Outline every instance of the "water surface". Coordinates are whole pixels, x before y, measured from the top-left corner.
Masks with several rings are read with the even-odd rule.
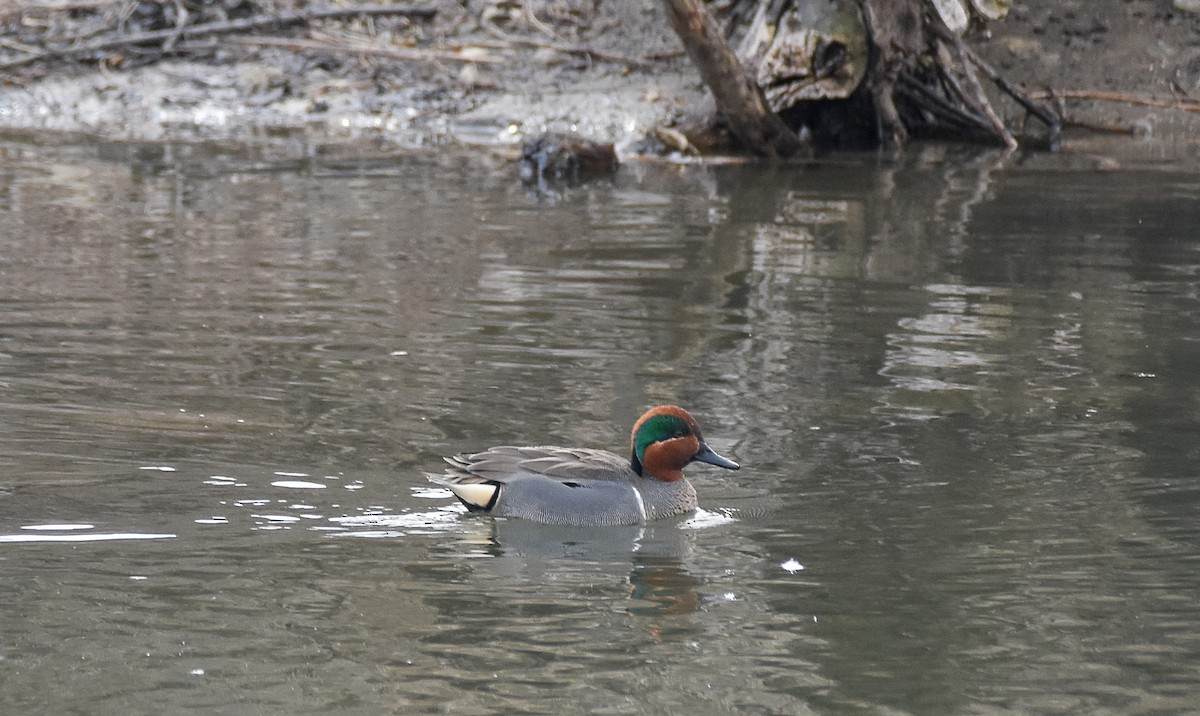
[[[0,145],[0,711],[16,713],[913,713],[1156,713],[1188,711],[1200,702],[1200,425],[1200,175],[1160,168],[1086,172],[1073,161],[922,148],[891,164],[855,158],[798,169],[627,165],[616,179],[541,198],[516,185],[511,167],[460,155],[294,161],[198,146],[55,146],[11,139]],[[469,516],[423,478],[445,454],[502,443],[545,442],[624,449],[633,419],[657,402],[682,403],[700,418],[712,447],[745,465],[740,472],[691,467],[703,508],[697,516],[635,528],[568,530]]]

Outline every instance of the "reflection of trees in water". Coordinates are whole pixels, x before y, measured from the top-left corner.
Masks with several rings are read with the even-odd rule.
[[[809,534],[821,535],[822,581],[832,605],[853,602],[855,619],[840,622],[824,673],[838,684],[837,697],[876,689],[889,702],[912,708],[923,694],[946,699],[919,710],[961,711],[971,697],[942,689],[946,683],[976,683],[1000,693],[1017,681],[1073,684],[1073,710],[1093,702],[1095,668],[1119,670],[1123,653],[1151,659],[1174,619],[1192,620],[1177,604],[1179,589],[1161,589],[1161,580],[1193,585],[1176,540],[1183,508],[1154,505],[1160,491],[1195,507],[1183,488],[1160,487],[1181,470],[1180,453],[1196,453],[1180,436],[1194,421],[1192,378],[1163,381],[1162,366],[1182,377],[1194,321],[1189,271],[1195,270],[1193,202],[1166,202],[1152,180],[1114,189],[1113,178],[1015,167],[1001,154],[954,162],[918,154],[879,168],[817,166],[801,174],[725,175],[731,217],[717,232],[739,236],[747,252],[729,300],[744,317],[746,335],[735,351],[742,409],[754,412],[753,427],[732,436],[748,466],[771,475],[771,489],[801,494],[789,502]],[[1140,630],[1144,607],[1170,616]],[[1133,686],[1124,697],[1133,703],[1146,695]],[[1013,672],[1015,662],[1029,664],[1030,674]]]
[[[194,171],[177,163],[65,160],[19,177],[0,167],[3,293],[18,317],[3,348],[10,402],[36,395],[26,413],[41,421],[4,421],[11,452],[36,452],[26,440],[52,415],[63,435],[85,435],[90,453],[127,467],[131,455],[213,455],[270,465],[281,454],[349,466],[360,453],[434,464],[442,447],[541,437],[619,448],[644,395],[682,400],[704,417],[708,439],[747,463],[739,474],[694,478],[706,507],[737,507],[761,497],[775,509],[696,537],[697,549],[635,549],[633,537],[602,559],[577,539],[556,555],[505,554],[511,533],[481,547],[439,536],[353,551],[318,566],[335,579],[298,592],[297,605],[328,626],[349,683],[400,683],[435,702],[478,707],[493,696],[515,706],[553,686],[565,701],[602,706],[631,693],[672,711],[712,694],[710,675],[749,707],[880,703],[918,712],[968,710],[980,694],[1022,709],[1019,691],[1072,690],[1072,711],[1097,705],[1095,673],[1187,680],[1192,570],[1177,567],[1195,554],[1193,465],[1196,266],[1194,187],[1168,182],[1152,200],[1111,190],[1111,179],[1009,167],[997,154],[945,158],[933,153],[874,167],[825,163],[799,171],[723,168],[674,180],[667,169],[578,191],[545,214],[502,179],[429,182],[429,167],[383,168],[380,176],[325,176],[322,172]],[[779,572],[780,556],[795,555],[809,567],[800,582]],[[152,412],[205,404],[204,424]],[[359,634],[364,623],[394,627],[380,635]],[[74,455],[69,470],[97,472]],[[220,411],[247,424],[217,423]],[[258,595],[256,581],[233,594]]]
[[[1080,407],[1095,397],[1094,373],[1116,372],[1138,338],[1135,320],[1082,293],[1126,283],[1129,263],[1109,260],[1106,248],[1083,236],[1057,234],[1034,240],[1013,234],[996,198],[1016,181],[1040,185],[1036,175],[997,174],[1011,164],[1011,154],[993,153],[947,157],[945,148],[933,147],[882,167],[817,165],[802,172],[732,171],[723,176],[729,197],[728,219],[716,232],[739,236],[748,253],[729,298],[740,307],[753,334],[745,358],[758,364],[741,375],[787,384],[796,375],[853,370],[891,389],[881,402],[920,414],[970,409],[1019,413],[1042,412],[1063,403]],[[1055,180],[1046,177],[1040,207],[1052,210]],[[1029,286],[1026,267],[1055,272]],[[830,346],[859,346],[851,353],[828,350]]]

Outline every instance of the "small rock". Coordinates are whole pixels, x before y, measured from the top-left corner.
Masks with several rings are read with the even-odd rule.
[[[463,65],[458,76],[459,81],[465,85],[473,86],[479,82],[479,71],[477,66],[473,63],[468,63]]]
[[[1185,12],[1195,13],[1200,14],[1200,0],[1173,0],[1173,7],[1178,10]]]

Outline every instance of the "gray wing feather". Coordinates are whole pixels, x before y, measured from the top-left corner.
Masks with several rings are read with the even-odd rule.
[[[446,473],[434,482],[461,484],[486,481],[507,484],[524,476],[539,475],[561,482],[613,481],[625,482],[635,477],[627,460],[604,450],[573,449],[550,446],[518,447],[501,446],[478,453],[466,453],[444,459],[450,465]]]

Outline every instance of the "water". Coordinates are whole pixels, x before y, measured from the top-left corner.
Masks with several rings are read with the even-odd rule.
[[[1200,204],[1200,175],[1164,167],[1095,173],[1078,160],[922,149],[891,165],[851,158],[802,170],[627,166],[616,180],[541,199],[515,185],[511,167],[461,155],[284,161],[259,153],[190,146],[46,146],[13,139],[0,143],[0,705],[4,713],[913,713],[1172,713],[1200,704],[1200,440]],[[741,472],[691,467],[704,510],[690,519],[608,530],[569,530],[468,516],[422,478],[448,453],[510,442],[550,442],[622,449],[642,408],[669,400],[694,411],[715,450],[743,463]]]

